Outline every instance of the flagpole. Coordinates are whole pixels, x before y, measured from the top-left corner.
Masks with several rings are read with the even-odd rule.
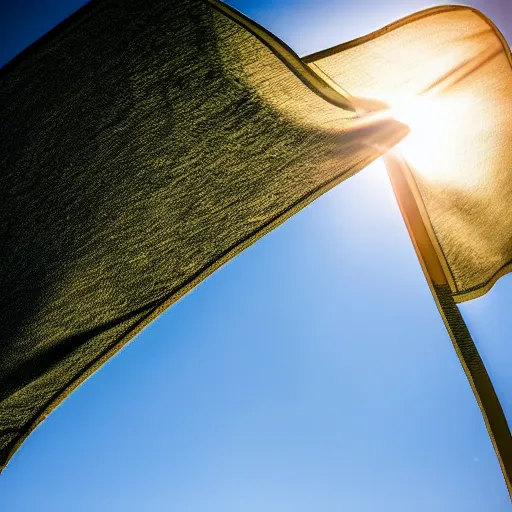
[[[512,439],[509,427],[502,408],[486,369],[458,307],[453,297],[449,279],[432,239],[433,232],[418,203],[419,194],[415,188],[415,182],[409,167],[403,158],[394,149],[383,157],[395,195],[414,247],[437,306],[461,364],[480,408],[484,421],[502,470],[510,496],[512,501]]]

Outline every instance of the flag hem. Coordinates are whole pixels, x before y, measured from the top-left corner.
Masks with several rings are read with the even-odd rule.
[[[482,296],[491,290],[500,278],[507,274],[512,272],[512,260],[511,260],[498,269],[487,281],[475,287],[466,289],[453,294],[454,299],[456,303],[462,303]]]
[[[300,58],[306,63],[309,64],[319,60],[336,54],[358,46],[416,21],[445,12],[452,12],[460,10],[464,10],[471,11],[484,19],[493,28],[499,32],[492,22],[482,12],[475,8],[469,6],[456,4],[435,6],[414,13],[406,16],[368,34],[362,36],[326,49],[306,55]],[[504,37],[500,34],[502,40]]]

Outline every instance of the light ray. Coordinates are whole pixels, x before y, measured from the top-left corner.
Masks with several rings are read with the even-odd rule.
[[[465,188],[475,186],[478,182],[478,177],[470,175],[459,163],[460,149],[471,142],[472,127],[485,122],[479,115],[480,109],[475,109],[475,104],[482,100],[473,96],[470,88],[466,91],[457,86],[493,61],[503,50],[500,43],[496,41],[472,57],[466,60],[446,73],[415,95],[385,98],[390,105],[390,115],[410,127],[410,134],[396,146],[409,163],[427,179]]]

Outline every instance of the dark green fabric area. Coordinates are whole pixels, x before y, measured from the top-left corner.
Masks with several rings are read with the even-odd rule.
[[[351,115],[319,98],[252,34],[203,2],[191,0],[98,0],[0,72],[0,173],[2,257],[0,261],[0,467],[48,406],[106,354],[130,338],[130,333],[218,262],[264,232],[266,226],[311,200],[315,191],[364,166],[380,154],[384,141],[404,135],[403,128],[389,121],[355,129]],[[289,108],[290,98],[303,99],[304,111],[298,114]],[[272,97],[273,83],[285,85],[287,97]]]

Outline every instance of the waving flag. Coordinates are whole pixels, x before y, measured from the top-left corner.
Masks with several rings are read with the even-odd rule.
[[[284,43],[224,5],[193,0],[107,0],[90,3],[3,68],[0,76],[1,198],[3,251],[0,270],[2,286],[0,365],[0,465],[4,465],[28,433],[72,390],[155,317],[230,258],[336,184],[374,160],[409,131],[394,119],[362,120],[342,93],[311,70]]]
[[[510,492],[512,492],[512,439],[506,419],[485,368],[456,304],[480,296],[490,289],[497,279],[512,269],[512,152],[509,147],[512,134],[512,59],[508,45],[494,24],[479,12],[466,7],[448,6],[427,10],[390,25],[368,36],[303,58],[310,67],[336,83],[340,83],[354,94],[388,101],[397,118],[404,120],[411,129],[410,135],[385,157],[392,183],[416,250],[457,353],[477,399],[501,465]],[[347,68],[360,69],[360,74],[346,74]]]
[[[94,0],[0,70],[2,237],[5,249],[0,265],[2,288],[0,363],[0,466],[4,466],[22,441],[54,407],[155,317],[229,259],[341,181],[385,153],[396,193],[426,274],[479,402],[510,488],[512,445],[506,419],[455,303],[485,292],[507,269],[512,257],[511,222],[508,212],[510,163],[507,155],[510,53],[494,25],[474,10],[456,7],[431,9],[405,19],[371,35],[302,59],[268,31],[217,0]]]
[[[512,216],[509,211],[512,200],[512,153],[508,146],[511,134],[510,117],[512,110],[512,79],[510,51],[497,29],[477,11],[462,7],[442,7],[428,10],[401,21],[365,38],[305,58],[313,70],[320,70],[353,94],[385,100],[394,108],[396,115],[411,127],[411,134],[399,147],[413,176],[418,198],[424,206],[422,210],[437,253],[445,271],[453,295],[459,303],[485,293],[512,265]],[[347,68],[360,69],[360,74],[346,72]]]

